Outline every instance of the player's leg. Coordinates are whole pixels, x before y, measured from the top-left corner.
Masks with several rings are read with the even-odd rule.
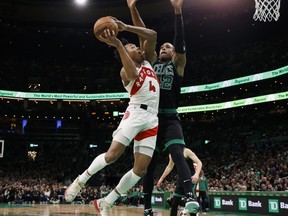
[[[183,153],[185,146],[184,138],[182,128],[178,116],[177,117],[176,115],[174,119],[169,121],[169,125],[166,133],[170,135],[165,135],[169,138],[168,143],[165,139],[165,144],[168,148],[170,154],[175,164],[177,170],[177,174],[185,193],[186,198],[186,202],[185,207],[190,211],[188,212],[192,212],[196,211],[198,204],[199,203],[195,201],[192,191],[193,189],[193,185],[191,179],[191,172]]]
[[[180,206],[181,201],[182,197],[177,196],[173,196],[172,201],[170,213],[170,216],[177,216],[179,206]]]
[[[186,202],[185,207],[190,213],[195,213],[199,211],[199,205],[197,201],[196,201],[192,192],[193,188],[193,186],[191,178],[191,172],[189,167],[184,157],[183,151],[185,146],[176,144],[174,145],[170,145],[168,149],[175,164],[177,171],[178,179],[179,177],[182,186],[184,190],[184,193],[186,197]]]
[[[182,186],[179,177],[177,180],[176,187],[174,191],[173,197],[172,199],[172,203],[170,212],[170,216],[177,216],[178,214],[178,207],[180,206],[181,200],[185,197],[184,193],[185,194],[184,190]]]
[[[159,119],[155,118],[151,122],[150,133],[148,129],[147,134],[152,134],[152,136],[138,142],[134,143],[134,150],[135,152],[139,152],[146,155],[151,157],[151,160],[147,167],[147,172],[143,180],[143,184],[144,204],[145,208],[144,210],[144,214],[142,215],[148,216],[152,216],[153,212],[151,206],[151,198],[154,185],[154,173],[156,166],[158,154],[155,149],[156,145],[156,137],[158,129],[158,120]]]
[[[192,187],[193,187],[191,179],[191,172],[189,167],[184,156],[184,152],[185,144],[184,137],[179,117],[175,114],[175,116],[170,118],[165,121],[165,129],[164,134],[162,138],[164,141],[166,150],[167,148],[175,164],[177,172],[178,177],[184,190],[185,194],[192,194]]]
[[[121,142],[125,143],[125,145],[119,142],[120,141],[113,140],[107,152],[102,154],[98,155],[90,165],[87,170],[84,171],[80,176],[75,179],[73,183],[69,186],[65,192],[65,198],[67,202],[70,202],[74,200],[77,195],[81,190],[81,189],[92,176],[93,175],[106,166],[114,162],[122,155],[125,150],[127,144],[128,142],[128,146],[130,142],[126,137],[126,140],[121,140]]]
[[[178,144],[173,144],[168,147],[169,151],[174,162],[177,170],[177,173],[178,177],[180,180],[185,192],[185,194],[190,193],[192,194],[192,190],[193,186],[191,179],[191,172],[189,167],[187,163],[183,153],[184,149],[184,145]]]
[[[151,156],[150,156],[138,152],[134,153],[134,164],[133,169],[132,169],[125,174],[121,179],[119,183],[114,190],[115,194],[113,191],[105,198],[106,202],[110,203],[114,203],[114,202],[118,197],[120,195],[127,192],[130,188],[131,188],[146,174],[147,170],[147,168],[151,160]],[[115,197],[112,197],[114,193]]]
[[[201,208],[202,212],[206,212],[206,192],[204,191],[199,191],[199,197],[201,197]]]
[[[80,182],[85,184],[91,177],[93,175],[105,167],[105,166],[114,162],[123,154],[126,148],[130,144],[131,140],[124,134],[124,128],[126,124],[127,126],[126,120],[125,122],[121,122],[117,129],[113,133],[113,139],[111,144],[109,148],[106,153],[103,154],[98,156],[91,164],[88,169],[79,176],[79,180]]]
[[[108,194],[108,196],[103,199],[95,200],[94,203],[97,213],[101,215],[102,216],[107,216],[110,209],[121,194],[125,193],[131,188],[146,174],[147,170],[147,168],[151,160],[151,157],[153,153],[153,149],[152,148],[151,155],[151,156],[137,152],[134,153],[134,167],[123,176],[118,184],[115,189]]]
[[[154,185],[154,174],[157,164],[157,159],[159,154],[158,151],[155,150],[153,156],[149,165],[147,169],[147,173],[143,178],[143,185],[144,203],[144,215],[147,216],[153,215],[152,207],[151,205],[151,201],[152,193]]]
[[[119,158],[124,152],[126,148],[126,145],[124,145],[118,141],[114,140],[113,140],[107,152],[101,155],[97,156],[85,172],[81,175],[80,174],[79,180],[84,183],[86,183],[89,178],[107,165],[113,163],[119,159]],[[127,140],[123,142],[129,142],[128,138]]]

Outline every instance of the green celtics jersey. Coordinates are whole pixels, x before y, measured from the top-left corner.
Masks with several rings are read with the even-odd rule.
[[[170,109],[174,108],[177,109],[179,104],[179,100],[181,87],[182,83],[182,78],[178,73],[177,69],[174,63],[171,61],[167,63],[163,63],[159,60],[158,60],[152,64],[154,70],[160,82],[160,100],[159,109]]]

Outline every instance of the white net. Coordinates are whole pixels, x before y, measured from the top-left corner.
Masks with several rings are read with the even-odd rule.
[[[253,17],[256,22],[257,20],[266,22],[267,21],[271,22],[274,19],[276,21],[279,19],[280,15],[280,4],[281,0],[255,0],[255,13]]]

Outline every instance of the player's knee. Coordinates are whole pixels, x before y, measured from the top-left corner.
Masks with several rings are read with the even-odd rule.
[[[106,163],[110,164],[116,161],[117,161],[117,160],[120,156],[122,154],[117,153],[119,152],[113,151],[108,151],[107,153],[106,151],[105,158]]]
[[[133,170],[136,175],[140,177],[144,177],[145,176],[147,172],[147,168],[140,168],[134,167]]]

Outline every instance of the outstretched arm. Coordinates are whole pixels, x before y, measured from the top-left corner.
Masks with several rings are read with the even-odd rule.
[[[133,24],[135,26],[146,28],[145,24],[144,23],[136,6],[136,2],[139,0],[127,0],[127,4],[129,8]],[[154,49],[152,53],[151,54],[149,50],[147,53],[146,48],[147,45],[148,47],[150,42],[146,40],[143,37],[139,36],[139,39],[140,49],[144,51],[145,59],[151,63],[157,60],[157,55],[155,51],[156,47],[156,42]]]
[[[122,79],[124,82],[128,82],[132,80],[134,80],[138,77],[138,73],[135,64],[130,57],[126,51],[125,48],[119,39],[115,36],[115,32],[112,30],[111,32],[109,29],[105,29],[107,30],[104,30],[104,36],[100,36],[101,40],[102,41],[106,43],[106,44],[110,46],[114,46],[117,50],[119,54],[123,67],[120,74]]]
[[[143,27],[145,28],[146,27],[143,21],[137,8],[136,9],[136,4],[137,0],[127,0],[127,4],[130,11],[131,16],[132,20],[134,26]],[[145,39],[144,38],[139,36],[139,39],[140,49],[143,50],[144,44]]]
[[[160,187],[163,181],[168,174],[173,170],[174,164],[174,163],[170,154],[169,155],[169,162],[164,171],[162,175],[158,181],[157,183],[157,187]]]
[[[200,180],[199,176],[202,169],[202,163],[200,159],[196,156],[196,154],[189,149],[187,148],[185,148],[184,151],[184,156],[190,158],[193,162],[197,164],[196,170],[194,175],[190,178],[192,178],[192,182],[195,183],[199,182]]]
[[[186,64],[186,47],[184,35],[184,26],[182,14],[182,10],[183,0],[170,0],[172,5],[174,9],[175,19],[175,33],[174,40],[175,54],[173,58],[173,60],[177,68],[178,72],[180,76],[184,76],[184,71]]]
[[[131,32],[136,34],[140,37],[144,38],[145,41],[143,45],[143,50],[145,53],[145,59],[151,63],[154,59],[155,57],[154,53],[155,51],[157,38],[157,34],[154,30],[142,27],[127,25],[122,22],[118,20],[116,20],[116,22],[118,25],[119,31],[126,31]]]

